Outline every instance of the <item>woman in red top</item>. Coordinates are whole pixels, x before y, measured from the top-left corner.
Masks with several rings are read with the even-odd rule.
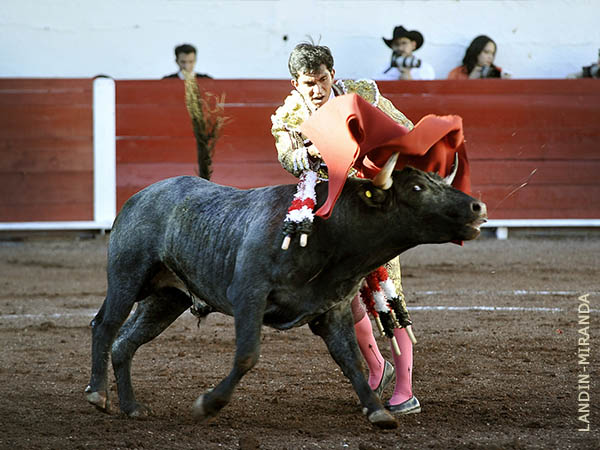
[[[448,74],[448,79],[466,79],[489,78],[503,78],[508,77],[508,74],[503,74],[501,68],[493,64],[497,48],[496,43],[490,38],[484,35],[480,35],[473,40],[466,51],[462,65],[455,68]]]

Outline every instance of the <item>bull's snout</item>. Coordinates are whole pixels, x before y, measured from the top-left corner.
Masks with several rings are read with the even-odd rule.
[[[487,220],[487,208],[485,203],[478,201],[472,200],[469,205],[471,211],[471,215],[466,224],[466,228],[464,230],[465,233],[462,237],[462,239],[469,240],[474,239],[479,236],[480,232],[480,228]]]
[[[485,203],[477,201],[471,203],[470,207],[472,212],[483,218],[487,218],[487,208]]]
[[[468,225],[472,232],[468,234],[468,239],[473,239],[480,234],[480,229],[481,225],[487,221],[487,208],[485,203],[478,201],[474,201],[470,203],[470,208],[472,212],[474,217],[472,221]]]

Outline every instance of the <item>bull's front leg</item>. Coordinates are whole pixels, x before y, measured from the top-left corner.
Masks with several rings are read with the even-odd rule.
[[[325,313],[314,320],[309,324],[312,331],[323,339],[331,355],[344,374],[350,381],[360,400],[362,405],[366,410],[368,420],[373,424],[382,428],[397,428],[397,420],[384,408],[380,400],[370,387],[361,369],[360,359],[361,357],[354,330],[351,309],[347,303],[343,303]]]
[[[236,339],[236,350],[233,367],[228,376],[221,381],[214,389],[198,397],[193,406],[193,416],[199,420],[215,416],[222,408],[228,404],[235,388],[241,379],[258,361],[260,353],[260,337],[265,306],[266,296],[246,297],[240,296],[234,310],[235,331]]]

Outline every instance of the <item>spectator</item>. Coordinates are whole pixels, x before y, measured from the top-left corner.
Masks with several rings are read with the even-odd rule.
[[[414,30],[410,31],[406,30],[403,26],[398,26],[394,28],[393,35],[391,39],[382,38],[386,45],[392,49],[391,62],[389,67],[376,77],[376,79],[383,80],[431,80],[435,78],[435,73],[433,67],[429,64],[413,55],[413,53],[423,45],[424,41],[423,35],[418,31]]]
[[[509,73],[503,73],[501,68],[493,64],[497,49],[496,43],[490,38],[484,35],[480,35],[473,40],[466,51],[462,65],[455,68],[448,74],[448,79],[467,79],[490,78],[510,78]]]
[[[183,44],[175,47],[175,62],[179,68],[179,72],[164,76],[163,79],[174,78],[185,79],[185,73],[193,73],[197,58],[197,52],[195,47],[190,44]],[[211,78],[209,75],[205,74],[196,73],[196,78]]]
[[[575,73],[568,76],[568,78],[593,78],[600,79],[600,49],[599,49],[597,62],[588,66],[584,66],[581,71]]]

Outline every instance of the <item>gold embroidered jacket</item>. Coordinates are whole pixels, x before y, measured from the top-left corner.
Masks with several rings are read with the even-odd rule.
[[[289,96],[285,99],[283,105],[279,107],[271,118],[272,122],[272,127],[271,131],[274,136],[279,160],[285,169],[297,177],[301,174],[302,170],[294,164],[293,152],[303,149],[306,153],[305,144],[306,138],[300,131],[300,125],[310,116],[311,111],[301,95],[298,91],[293,90]],[[391,102],[380,94],[376,83],[371,80],[337,80],[332,87],[335,96],[351,93],[355,93],[382,111],[395,121],[408,128],[413,129],[413,123],[401,112],[397,110]],[[319,165],[320,161],[315,161],[315,166],[319,167],[318,174],[320,179],[327,179],[326,170]]]

